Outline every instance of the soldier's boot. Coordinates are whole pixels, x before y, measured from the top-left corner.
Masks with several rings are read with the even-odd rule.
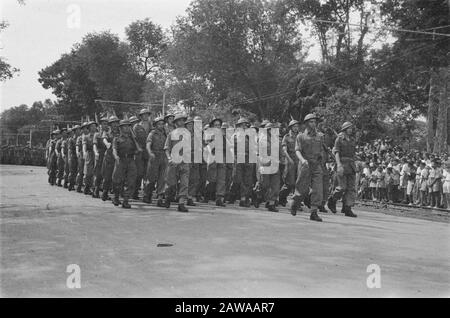
[[[287,205],[287,198],[290,192],[290,189],[288,188],[284,188],[280,191],[279,196],[279,204],[284,207]]]
[[[62,187],[62,180],[60,179],[58,179],[57,184],[58,187]]]
[[[116,186],[118,185],[114,186],[113,185],[114,193],[114,197],[112,201],[113,205],[118,206],[121,204],[120,199],[119,201],[120,186]]]
[[[353,217],[355,218],[358,216],[352,212],[354,211],[352,211],[350,206],[346,206],[344,210],[345,216],[349,217]]]
[[[63,185],[63,188],[68,189],[68,182],[65,178]]]
[[[311,209],[311,199],[310,201],[311,196],[309,195],[307,195],[303,201],[304,205],[308,207],[308,209]]]
[[[133,200],[139,200],[139,188],[136,188],[136,189],[133,194],[132,197]]]
[[[268,211],[273,212],[279,212],[279,211],[276,205],[274,204],[269,204],[268,207]]]
[[[328,207],[332,213],[337,213],[336,206],[336,202],[332,196],[331,195],[328,199],[327,204]]]
[[[250,206],[250,204],[248,199],[241,199],[239,203],[240,208],[241,207],[245,207],[249,208]]]
[[[99,192],[100,190],[98,186],[97,185],[94,189],[94,191],[92,195],[93,198],[99,198],[100,196]]]
[[[222,197],[218,197],[216,200],[216,206],[224,207],[226,206]]]
[[[187,205],[190,206],[196,206],[196,205],[193,200],[192,198],[188,198],[187,201]]]
[[[314,209],[311,211],[310,220],[315,221],[322,222],[322,220],[319,216],[317,212],[317,209]]]
[[[86,184],[85,186],[84,193],[86,195],[92,195],[92,190],[91,192],[90,184]]]
[[[328,210],[323,206],[325,205],[322,205],[318,207],[319,212],[326,213],[328,213]]]
[[[68,190],[69,192],[74,190],[74,187],[73,183],[69,183],[68,188]]]
[[[171,201],[170,196],[166,195],[165,201],[164,203],[164,207],[166,208],[170,208],[170,205]]]
[[[131,208],[131,206],[128,201],[128,199],[123,199],[122,206],[122,208],[129,209]]]
[[[82,184],[78,184],[76,192],[77,191],[78,193],[82,193]]]
[[[297,214],[297,212],[299,208],[299,200],[297,198],[293,198],[292,201],[291,205],[289,210],[290,210],[291,215],[296,216]]]
[[[143,193],[144,191],[143,198],[143,202],[146,203],[151,204],[152,202],[152,194],[154,186],[153,184],[145,184],[144,186]]]
[[[177,210],[180,212],[186,212],[184,213],[188,212],[188,210],[183,203],[179,203],[178,206]]]
[[[160,207],[166,207],[164,202],[163,198],[159,197],[157,201],[157,206]]]
[[[102,201],[106,201],[110,199],[108,194],[109,190],[110,189],[104,188],[102,192],[102,198],[101,196]]]

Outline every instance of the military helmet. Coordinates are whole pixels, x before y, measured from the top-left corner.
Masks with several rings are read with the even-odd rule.
[[[264,119],[260,125],[261,128],[265,128],[266,125],[270,123],[270,121],[266,119],[265,120]]]
[[[344,131],[353,126],[354,125],[350,122],[344,122],[344,124],[342,126],[340,131],[342,131],[340,132]]]
[[[131,116],[129,119],[130,123],[132,124],[139,121],[139,119],[135,116]]]
[[[73,128],[68,128],[67,131],[67,133],[71,133],[73,130]]]
[[[189,117],[191,116],[187,117],[186,122],[185,120],[185,124],[191,123],[195,122],[194,121],[193,117]]]
[[[249,124],[249,121],[245,118],[241,117],[237,122],[236,125],[245,124]]]
[[[276,128],[276,125],[273,123],[270,122],[266,124],[264,128],[268,129],[275,128]]]
[[[194,119],[194,121],[202,121],[202,118],[199,116],[195,116]]]
[[[122,119],[124,120],[120,120],[119,126],[131,125],[130,121],[127,119]]]
[[[164,119],[168,119],[166,118],[173,116],[171,117],[175,117],[176,116],[172,113],[168,112],[164,117]]]
[[[214,118],[210,121],[209,126],[212,127],[214,122],[217,121],[221,122],[220,123],[220,127],[222,125],[223,121],[223,120],[217,117]]]
[[[174,122],[175,122],[180,119],[182,119],[186,120],[187,118],[187,116],[183,113],[177,113],[174,118]]]
[[[142,109],[141,109],[139,113],[139,117],[141,115],[147,114],[151,114],[151,112],[146,108]]]
[[[75,125],[72,129],[72,130],[76,130],[81,128],[80,125]]]
[[[300,124],[300,122],[296,120],[293,119],[289,122],[288,127],[289,128],[297,124]]]
[[[85,128],[85,127],[89,126],[89,122],[84,122],[81,124],[81,128]]]
[[[105,116],[103,116],[100,118],[100,122],[108,122],[108,118],[105,114]]]
[[[208,130],[206,129],[210,128],[209,124],[205,124],[207,125],[204,125],[203,130]]]
[[[114,115],[112,116],[110,116],[108,120],[108,123],[118,122],[120,121],[118,117]]]
[[[87,126],[89,126],[93,124],[95,124],[97,126],[98,125],[97,122],[93,121],[91,121],[87,123]]]
[[[306,122],[313,119],[316,120],[318,119],[317,115],[313,113],[309,113],[311,114],[307,114],[304,119],[304,122]]]
[[[62,133],[67,131],[67,128],[64,128],[64,127],[60,129],[61,134]]]
[[[58,129],[54,130],[53,130],[52,134],[57,135],[55,134],[60,134],[60,130]]]
[[[226,122],[222,122],[221,128],[224,129],[228,129],[229,128],[229,124]]]
[[[153,119],[153,124],[156,125],[156,123],[160,122],[160,121],[164,122],[165,120],[165,118],[161,116],[157,117]]]

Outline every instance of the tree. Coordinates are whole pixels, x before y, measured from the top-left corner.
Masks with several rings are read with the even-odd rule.
[[[143,79],[147,79],[153,73],[159,69],[164,67],[163,62],[164,55],[167,49],[167,40],[160,26],[152,22],[147,17],[147,19],[135,21],[128,26],[125,30],[133,59],[133,64],[141,75]]]
[[[13,77],[15,73],[19,72],[19,69],[13,67],[8,63],[4,57],[0,57],[0,82],[3,82]],[[7,29],[8,23],[5,21],[0,21],[0,34],[6,27]]]
[[[172,31],[174,40],[170,50],[169,59],[177,77],[183,78],[188,77],[195,79],[200,78],[207,82],[220,100],[225,99],[230,92],[239,92],[251,100],[241,106],[256,113],[261,118],[269,114],[272,108],[277,108],[279,101],[264,99],[265,95],[278,93],[281,75],[288,69],[297,64],[302,57],[300,38],[296,28],[283,19],[279,19],[272,4],[261,0],[244,1],[226,0],[195,0],[187,10],[187,17],[179,18]]]

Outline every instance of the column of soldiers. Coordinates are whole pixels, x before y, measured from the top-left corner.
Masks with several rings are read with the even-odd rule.
[[[343,199],[342,213],[350,217],[357,217],[351,210],[355,199],[355,142],[352,137],[353,125],[348,122],[344,123],[331,151],[325,135],[317,128],[320,120],[315,114],[308,114],[304,119],[305,130],[300,132],[300,122],[293,119],[288,125],[288,133],[274,142],[270,131],[280,126],[265,120],[259,127],[251,126],[249,121],[241,117],[236,121],[234,134],[227,136],[226,129],[230,126],[220,118],[215,118],[199,133],[194,130],[194,124],[201,121],[200,117],[193,118],[181,113],[157,117],[150,121],[150,111],[143,109],[137,116],[120,120],[116,116],[102,117],[98,122],[86,122],[68,129],[54,130],[47,144],[46,153],[49,184],[61,187],[108,201],[113,193],[112,204],[130,209],[130,199],[139,200],[142,187],[142,202],[151,205],[156,198],[156,206],[168,208],[176,201],[179,212],[188,212],[187,206],[195,206],[194,200],[205,203],[214,200],[216,206],[223,207],[238,200],[240,207],[258,206],[264,202],[269,211],[278,212],[278,205],[284,206],[288,205],[288,197],[293,193],[289,209],[294,217],[300,209],[308,208],[311,220],[322,222],[318,212],[326,213],[325,205],[336,214],[336,201]],[[174,160],[172,151],[183,138],[178,128],[186,128],[191,140],[190,162]],[[334,188],[330,193],[330,172],[326,165],[331,159],[335,159]],[[263,156],[251,146],[260,143],[267,145],[267,156]],[[222,143],[216,143],[214,139],[219,135],[210,133],[209,127],[222,133]],[[267,134],[246,134],[252,128],[257,132],[259,128],[266,128]],[[196,152],[195,145],[201,145],[202,151]],[[252,156],[256,156],[256,161],[252,161]],[[272,145],[281,145],[277,149]],[[278,151],[278,155],[270,157]]]
[[[23,146],[11,145],[7,144],[0,147],[0,164],[28,165],[39,166],[45,166],[46,164],[45,151],[47,150],[43,147],[37,147]]]

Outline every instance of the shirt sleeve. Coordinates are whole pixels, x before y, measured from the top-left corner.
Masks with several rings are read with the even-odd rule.
[[[295,151],[297,151],[301,152],[302,148],[301,134],[298,134],[297,138],[296,136],[295,147]]]
[[[170,137],[171,139],[171,134],[169,133],[166,138],[165,144],[164,146],[164,150],[168,150],[171,151],[171,142]]]
[[[336,139],[335,144],[333,150],[333,154],[340,153],[342,148],[342,137],[340,136],[339,135]]]

